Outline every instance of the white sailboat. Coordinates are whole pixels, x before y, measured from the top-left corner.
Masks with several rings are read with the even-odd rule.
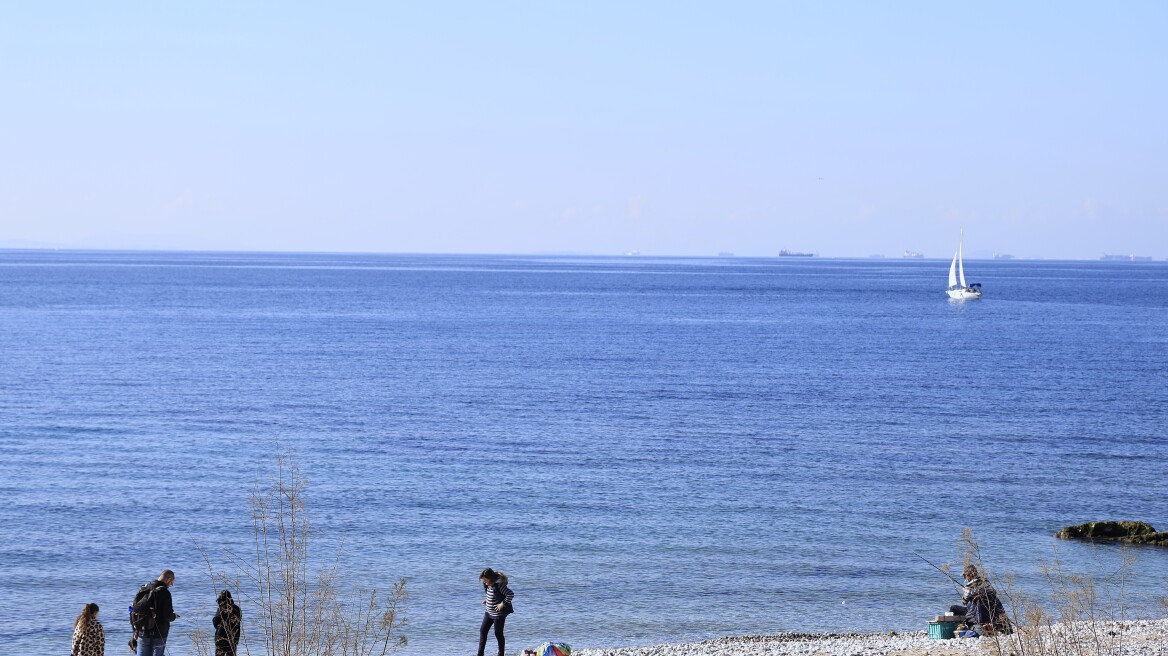
[[[948,280],[949,286],[946,292],[950,299],[959,300],[973,300],[980,299],[982,295],[980,283],[967,284],[964,273],[962,248],[963,244],[963,228],[962,226],[958,247],[950,267]]]

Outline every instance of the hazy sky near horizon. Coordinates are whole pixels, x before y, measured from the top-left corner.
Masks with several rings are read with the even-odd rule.
[[[0,14],[0,246],[33,243],[66,247],[497,253],[640,251],[647,255],[774,255],[782,248],[816,251],[825,256],[899,255],[906,248],[948,258],[964,224],[967,252],[1085,259],[1116,252],[1168,258],[1168,3],[654,2],[84,3],[6,3]]]

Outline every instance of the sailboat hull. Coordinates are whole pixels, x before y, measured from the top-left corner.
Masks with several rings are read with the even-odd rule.
[[[946,292],[950,299],[957,300],[976,300],[981,298],[981,292],[976,290],[966,288],[964,289],[951,289]]]

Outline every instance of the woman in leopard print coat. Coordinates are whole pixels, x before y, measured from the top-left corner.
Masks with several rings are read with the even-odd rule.
[[[99,609],[98,604],[90,603],[85,605],[81,613],[76,619],[72,641],[72,656],[104,656],[105,642],[103,627],[97,618]]]

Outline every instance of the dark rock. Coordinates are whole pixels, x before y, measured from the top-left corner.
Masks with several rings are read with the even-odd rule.
[[[1100,522],[1090,522],[1074,526],[1065,527],[1056,533],[1055,537],[1065,539],[1073,539],[1118,541],[1131,544],[1135,544],[1159,546],[1168,546],[1168,532],[1158,532],[1150,525],[1144,522],[1126,521],[1104,521]]]
[[[1123,540],[1132,544],[1148,545],[1155,546],[1168,547],[1168,532],[1157,532],[1152,534],[1136,536]]]
[[[1093,538],[1116,539],[1157,533],[1151,525],[1143,522],[1121,521],[1103,521],[1101,522],[1090,522],[1074,526],[1068,526],[1056,533],[1056,537],[1065,538]]]

